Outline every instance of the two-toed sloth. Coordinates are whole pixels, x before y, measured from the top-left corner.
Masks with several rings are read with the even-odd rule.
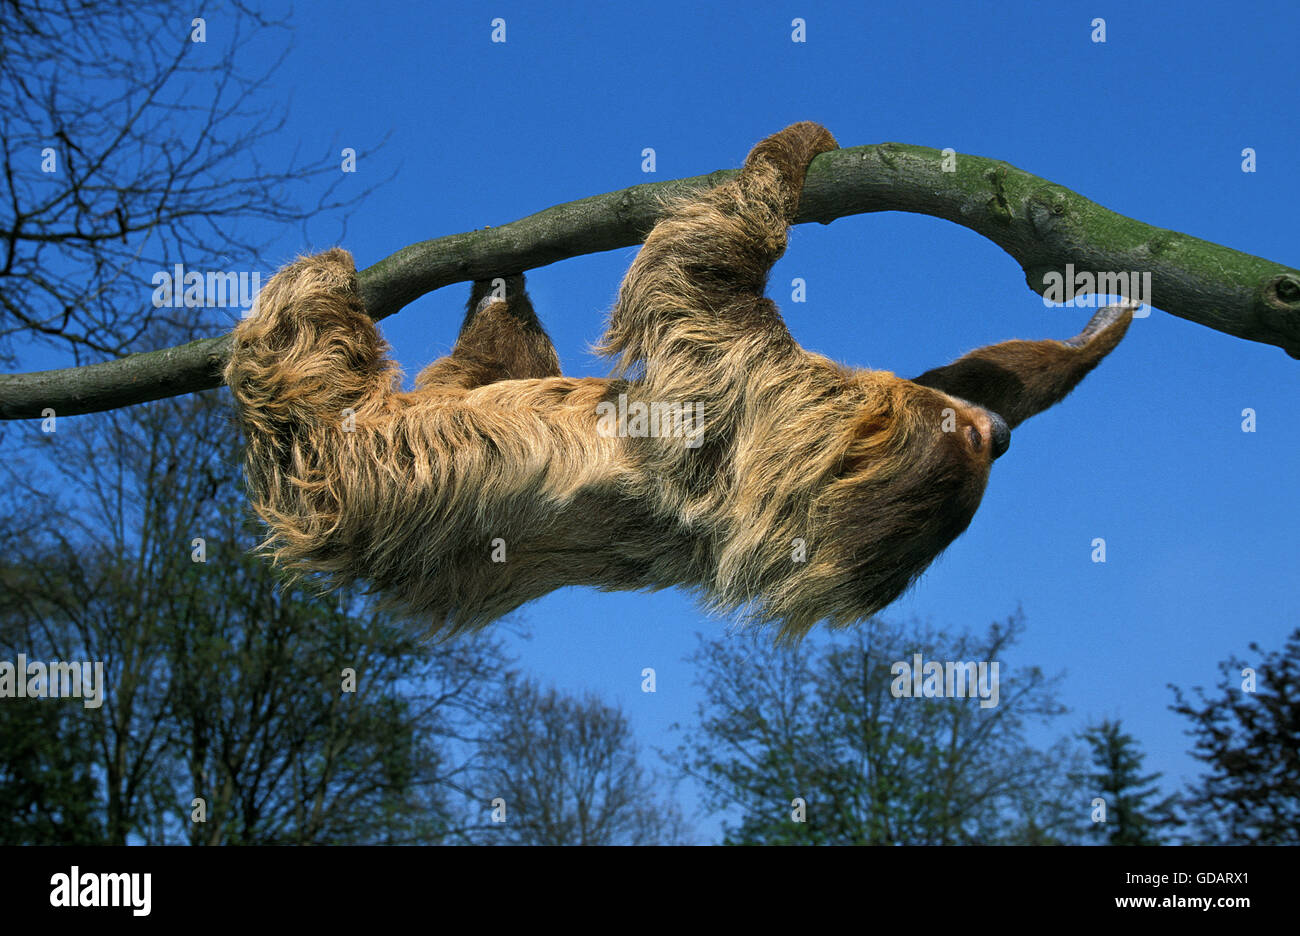
[[[524,290],[523,275],[504,276],[504,300],[484,281],[475,284],[453,353],[426,367],[408,393],[360,299],[352,259],[340,248],[300,259],[271,278],[250,317],[239,324],[226,374],[247,438],[247,476],[252,504],[269,527],[268,549],[291,570],[327,573],[334,582],[362,581],[442,634],[477,628],[563,585],[635,590],[682,586],[700,595],[709,607],[780,626],[780,637],[800,637],[820,620],[839,626],[865,617],[893,602],[968,525],[982,497],[992,463],[1008,446],[1010,428],[1062,399],[1120,340],[1132,319],[1127,307],[1104,308],[1073,340],[996,343],[909,381],[884,371],[851,369],[799,347],[764,291],[768,271],[783,253],[810,160],[838,145],[825,128],[805,121],[758,143],[735,179],[672,203],[649,235],[623,283],[599,350],[618,359],[613,379],[567,378]]]

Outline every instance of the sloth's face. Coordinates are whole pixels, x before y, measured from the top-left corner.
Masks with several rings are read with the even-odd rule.
[[[861,372],[854,382],[856,404],[838,474],[823,494],[822,507],[836,530],[837,550],[859,592],[861,605],[879,607],[895,599],[969,525],[981,501],[993,461],[1008,449],[1010,433],[1002,417],[966,400],[881,372]]]
[[[953,457],[968,459],[986,472],[990,463],[1005,453],[1010,443],[1010,430],[1003,418],[997,413],[957,396],[906,381],[901,381],[907,401],[906,405],[915,415],[913,422],[913,444],[924,445],[928,435],[938,446],[946,446]]]
[[[1099,310],[1081,333],[1066,341],[1008,341],[984,347],[908,381],[880,371],[858,371],[847,376],[843,399],[848,415],[835,457],[833,480],[818,495],[816,507],[827,528],[828,575],[827,602],[838,622],[872,614],[900,596],[922,571],[968,527],[982,499],[992,462],[1007,450],[1012,427],[1061,401],[1088,372],[1119,343],[1131,321],[1132,307],[1120,304]]]
[[[969,400],[879,372],[861,372],[855,381],[854,395],[858,400],[843,457],[845,466],[840,476],[860,474],[865,477],[877,475],[899,481],[912,476],[921,484],[927,478],[955,474],[979,480],[981,488],[992,462],[1006,452],[1010,443],[1010,428],[1000,415]]]
[[[982,499],[993,461],[1005,453],[1010,443],[1010,430],[1001,416],[966,400],[904,380],[904,392],[909,413],[906,442],[917,470],[903,472],[902,480],[916,488],[918,495],[930,512],[917,531],[919,545],[937,555],[968,526]]]

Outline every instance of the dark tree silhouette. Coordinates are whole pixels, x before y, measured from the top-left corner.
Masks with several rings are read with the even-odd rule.
[[[0,660],[103,661],[107,690],[100,708],[85,708],[79,699],[4,700],[0,715],[0,842],[294,843],[463,841],[468,831],[462,779],[504,675],[506,659],[492,639],[437,646],[349,594],[324,600],[308,582],[288,588],[267,561],[251,553],[259,538],[249,523],[238,477],[238,439],[221,390],[58,424],[40,460],[4,464],[0,474]],[[200,797],[205,821],[193,821]]]
[[[1193,689],[1194,701],[1173,685],[1176,701],[1171,708],[1193,722],[1188,734],[1194,739],[1193,755],[1207,766],[1206,772],[1190,788],[1184,802],[1201,843],[1300,845],[1300,628],[1291,633],[1280,651],[1265,652],[1254,642],[1248,648],[1260,660],[1254,667],[1235,657],[1220,664],[1221,679],[1216,695],[1208,695],[1200,686]]]

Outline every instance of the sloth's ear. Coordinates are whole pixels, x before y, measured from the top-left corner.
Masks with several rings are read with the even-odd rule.
[[[914,383],[933,388],[981,406],[1000,415],[1011,428],[1062,400],[1119,342],[1129,327],[1135,302],[1101,308],[1080,334],[1066,341],[1008,341],[972,351],[951,364],[931,370],[913,379]]]

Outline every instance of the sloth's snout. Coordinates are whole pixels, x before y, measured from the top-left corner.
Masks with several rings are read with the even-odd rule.
[[[1005,420],[998,414],[980,407],[975,407],[975,414],[972,421],[972,441],[978,451],[985,439],[989,446],[991,457],[994,461],[1007,451],[1010,441],[1010,429]]]
[[[996,413],[988,412],[990,427],[989,436],[991,440],[992,456],[995,460],[1005,453],[1009,447],[1011,434],[1009,427],[1003,418]]]

